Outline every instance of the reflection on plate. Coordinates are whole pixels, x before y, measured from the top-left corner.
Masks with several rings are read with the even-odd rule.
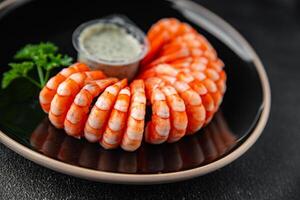
[[[236,143],[236,136],[230,130],[221,112],[218,112],[212,122],[204,129],[202,134],[190,136],[176,143],[157,145],[151,145],[143,143],[142,147],[135,152],[128,152],[121,150],[106,150],[95,143],[90,143],[84,139],[80,140],[74,138],[66,135],[63,130],[59,130],[52,126],[46,117],[33,132],[30,138],[30,143],[34,149],[48,156],[70,164],[98,170],[123,173],[141,173],[146,174],[172,172],[189,169],[204,165],[212,162],[216,159],[221,157],[232,149]]]

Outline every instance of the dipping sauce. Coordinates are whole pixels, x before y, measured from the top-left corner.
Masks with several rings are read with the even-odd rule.
[[[108,77],[126,78],[130,81],[134,78],[138,70],[140,60],[144,58],[148,50],[148,41],[146,35],[126,17],[121,15],[114,15],[86,22],[82,24],[74,31],[72,39],[73,40],[73,44],[78,53],[78,61],[85,63],[93,70],[102,70]]]
[[[103,24],[99,23],[91,26],[85,29],[81,34],[79,38],[80,45],[85,49],[87,53],[92,55],[95,59],[101,59],[110,61],[114,61],[131,60],[137,57],[141,54],[142,50],[140,43],[131,35],[126,32],[126,30],[113,24]]]

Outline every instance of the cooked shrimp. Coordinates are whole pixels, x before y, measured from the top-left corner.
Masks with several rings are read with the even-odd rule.
[[[107,87],[117,82],[119,80],[115,78],[108,78],[106,79],[105,79],[94,81],[84,86],[76,96],[75,99],[67,113],[64,123],[65,130],[67,134],[76,137],[81,137],[88,114],[90,110],[90,107],[95,97],[96,97]]]
[[[102,138],[100,143],[104,148],[109,149],[115,148],[119,146],[122,140],[124,129],[126,124],[128,108],[129,108],[130,98],[131,95],[129,87],[127,87],[122,89],[119,93],[115,104],[110,116]]]
[[[161,47],[170,40],[172,39],[174,34],[180,25],[180,23],[177,19],[171,18],[167,18],[159,21],[151,27],[147,34],[148,39],[149,41],[150,47],[148,52],[144,59],[141,61],[142,66],[146,66],[155,56]]]
[[[185,83],[189,84],[190,87],[200,95],[203,100],[203,105],[205,106],[206,110],[210,111],[214,109],[214,102],[212,97],[208,91],[205,84],[202,83],[206,76],[203,73],[202,75],[198,74],[187,73],[183,70],[179,70],[172,67],[172,65],[166,64],[160,64],[144,72],[141,76],[142,77],[149,77],[165,75],[171,77],[175,77],[174,81],[176,80],[185,82]]]
[[[87,122],[86,121],[84,132],[85,138],[91,142],[95,142],[101,139],[102,135],[104,131],[110,114],[116,100],[117,96],[121,89],[125,87],[127,84],[127,79],[124,79],[106,88],[104,92],[100,95],[92,109],[89,115]]]
[[[175,83],[174,81],[174,86],[177,91],[182,99],[184,100],[188,117],[188,121],[187,134],[192,134],[198,131],[203,125],[205,121],[206,117],[206,111],[203,105],[200,97],[187,83],[180,81],[176,81]]]
[[[143,60],[141,62],[141,67],[140,71],[147,69],[148,65],[156,56],[159,52],[159,49],[163,43],[165,43],[167,39],[167,33],[162,33],[153,41],[150,44],[149,50],[147,54]]]
[[[217,86],[219,91],[224,95],[224,94],[226,90],[226,83],[227,77],[225,71],[222,71],[218,74],[220,75],[220,79],[216,81]]]
[[[161,90],[161,89],[153,85],[148,83],[145,79],[146,90],[150,90],[151,98],[150,96],[150,101],[152,105],[152,114],[151,121],[148,122],[146,127],[145,134],[145,140],[150,143],[157,144],[164,142],[168,139],[171,127],[170,122],[170,111],[168,106],[167,103],[165,95]]]
[[[169,34],[173,33],[177,31],[180,25],[180,21],[174,18],[165,18],[160,20],[152,26],[149,30],[147,34],[149,41],[151,41],[155,40],[156,37],[162,34],[162,32],[169,32]]]
[[[217,55],[215,50],[203,39],[204,37],[199,35],[199,34],[188,33],[177,38],[163,47],[165,48],[163,49],[159,52],[159,57],[153,60],[149,65],[150,66],[154,66],[158,64],[165,63],[175,62],[175,61],[184,59],[185,58],[194,58],[203,57],[208,59],[209,60],[214,61],[217,59]],[[196,36],[193,38],[191,37]]]
[[[56,93],[57,89],[60,84],[61,83],[71,75],[77,72],[80,72],[89,71],[89,67],[86,65],[82,63],[76,63],[67,68],[62,69],[59,73],[50,79],[45,86],[41,91],[39,95],[39,98],[40,104],[44,112],[48,113],[50,109],[50,105],[52,100]]]
[[[205,37],[198,33],[186,33],[176,38],[166,45],[164,47],[160,53],[160,55],[166,55],[180,50],[186,48],[190,49],[197,48],[202,50],[204,56],[214,61],[217,57],[216,51],[214,49],[205,38]]]
[[[156,76],[165,75],[173,77],[176,77],[177,80],[183,81],[187,83],[196,91],[201,95],[205,94],[207,93],[207,89],[205,87],[201,82],[202,80],[194,78],[191,73],[187,73],[183,70],[174,68],[172,65],[166,64],[160,64],[146,71],[139,76],[143,78],[148,77],[152,77]]]
[[[64,121],[67,113],[75,97],[75,96],[80,90],[88,81],[101,79],[106,77],[105,76],[102,71],[92,71],[90,72],[81,72],[73,74],[60,84],[54,97],[51,103],[50,107],[49,118],[51,122],[55,127],[59,128],[63,128],[64,126]]]
[[[150,49],[145,58],[142,60],[141,65],[142,65],[144,69],[153,59],[158,53],[161,48],[170,41],[176,37],[183,34],[188,33],[195,32],[195,30],[190,26],[188,24],[179,22],[177,19],[171,18],[166,18],[159,21],[151,27],[147,35],[150,43]]]
[[[129,151],[133,151],[140,147],[143,136],[144,130],[144,125],[146,109],[146,103],[145,88],[144,81],[142,80],[135,80],[130,84],[131,94],[132,95],[128,114],[127,123],[122,140],[121,147],[125,150]]]
[[[205,66],[203,66],[203,61],[196,61],[191,63],[191,67],[189,68],[185,65],[181,65],[177,63],[176,67],[179,68],[183,69],[191,74],[191,75],[202,83],[208,91],[208,93],[203,96],[202,95],[203,100],[206,110],[211,111],[218,108],[218,107],[222,101],[223,95],[226,89],[224,88],[226,78],[223,71],[219,72],[217,71],[215,67],[213,68],[209,66],[211,65]],[[221,61],[217,61],[218,65],[223,63]],[[197,86],[200,84],[196,84]]]
[[[167,141],[169,142],[173,142],[177,141],[182,137],[185,135],[187,127],[188,121],[186,110],[184,102],[175,89],[171,86],[166,86],[162,88],[162,90],[166,97],[168,106],[169,106],[170,110],[170,116],[171,128],[169,136]]]
[[[173,62],[177,60],[189,57],[199,57],[204,55],[202,50],[198,48],[181,48],[183,49],[179,49],[179,50],[172,53],[161,56],[154,60],[148,65],[150,66],[154,66],[159,64]]]
[[[202,77],[201,83],[207,88],[208,92],[209,95],[207,95],[203,98],[205,98],[205,102],[209,103],[213,102],[210,100],[213,99],[214,105],[214,109],[212,106],[208,106],[205,108],[209,111],[216,110],[220,104],[222,100],[223,96],[223,93],[225,89],[223,86],[225,84],[224,82],[224,78],[226,78],[214,68],[211,68],[210,66],[206,66],[208,67],[204,69],[200,72],[192,69],[191,74],[191,75],[199,80]]]

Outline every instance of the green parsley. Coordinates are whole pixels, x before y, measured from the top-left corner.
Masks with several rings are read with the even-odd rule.
[[[13,80],[23,77],[35,85],[40,88],[44,87],[48,80],[52,69],[64,66],[70,65],[72,61],[72,57],[58,53],[58,47],[52,43],[46,42],[47,43],[33,44],[29,44],[24,47],[17,52],[14,57],[15,62],[9,64],[10,70],[3,74],[2,84],[2,88],[6,88]],[[29,75],[30,70],[34,70],[37,72],[39,80],[38,81]]]

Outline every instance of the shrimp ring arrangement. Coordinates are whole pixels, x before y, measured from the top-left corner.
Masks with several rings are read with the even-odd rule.
[[[100,70],[91,71],[88,66],[82,63],[76,63],[64,69],[55,76],[51,78],[41,92],[39,98],[42,109],[49,115],[49,119],[54,126],[65,130],[68,135],[78,138],[84,137],[91,142],[99,142],[104,148],[109,149],[120,147],[127,151],[133,151],[140,147],[143,137],[146,142],[153,144],[159,144],[165,142],[174,142],[186,135],[194,134],[204,126],[209,123],[221,104],[226,87],[226,75],[223,62],[219,59],[215,50],[207,40],[192,27],[173,18],[169,18],[160,20],[151,27],[147,35],[151,47],[145,58],[141,61],[140,70],[136,78],[129,84],[126,79],[120,80],[116,78],[108,77]]]

